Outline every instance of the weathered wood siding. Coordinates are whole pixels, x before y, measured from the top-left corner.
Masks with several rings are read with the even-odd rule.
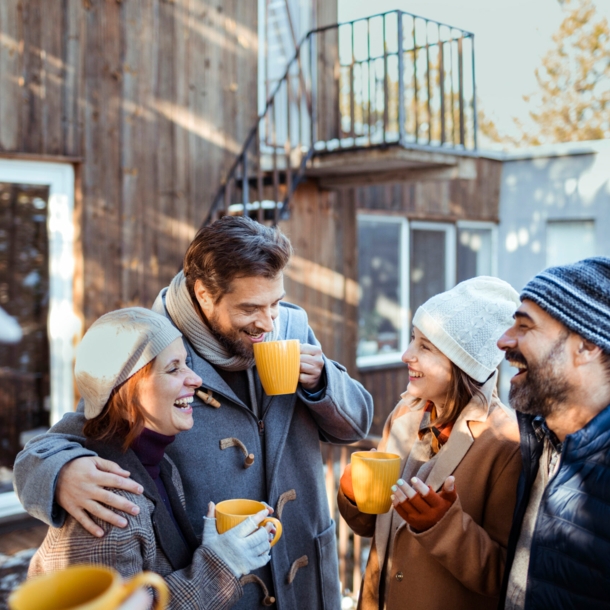
[[[291,239],[295,253],[285,277],[288,300],[305,308],[308,313],[311,325],[326,354],[345,365],[351,374],[356,374],[355,355],[357,340],[357,305],[358,299],[357,278],[356,214],[354,201],[341,192],[319,191],[314,183],[308,182],[299,187],[291,204],[292,211],[290,220],[280,223],[281,228]]]
[[[374,422],[370,434],[381,435],[384,422],[408,384],[408,368],[399,366],[358,371],[356,367],[356,351],[358,327],[358,273],[356,215],[358,211],[404,215],[410,219],[451,221],[462,220],[498,221],[498,211],[501,163],[484,159],[476,159],[476,178],[433,181],[409,181],[349,187],[332,191],[319,189],[313,181],[301,184],[291,205],[292,215],[289,221],[282,223],[282,229],[291,237],[295,250],[295,258],[287,274],[286,287],[289,299],[307,310],[311,324],[327,356],[344,364],[352,374],[356,375],[373,396],[375,407]]]
[[[77,209],[78,250],[82,253],[80,284],[75,287],[83,302],[83,315],[88,323],[107,310],[133,303],[148,305],[177,270],[186,247],[203,218],[224,173],[236,155],[257,116],[257,2],[231,0],[1,0],[0,11],[0,152],[79,157]]]
[[[498,161],[480,158],[473,161],[476,177],[445,180],[429,180],[423,181],[411,180],[362,186],[350,189],[356,200],[357,209],[402,214],[410,219],[425,220],[440,220],[445,221],[462,220],[499,221],[499,198],[502,163]]]

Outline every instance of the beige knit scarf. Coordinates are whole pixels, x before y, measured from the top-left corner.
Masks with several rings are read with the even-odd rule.
[[[231,354],[216,338],[198,314],[188,291],[184,275],[181,270],[173,279],[165,295],[165,306],[174,323],[201,357],[205,358],[213,365],[228,371],[238,371],[250,369],[254,364],[254,359]],[[273,322],[273,331],[266,334],[264,340],[268,341],[277,340],[279,336],[279,315]]]

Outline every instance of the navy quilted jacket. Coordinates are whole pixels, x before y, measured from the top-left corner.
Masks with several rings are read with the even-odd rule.
[[[532,542],[525,602],[525,610],[610,609],[610,405],[579,431],[567,436],[563,444],[558,469],[545,490],[538,513]],[[505,579],[499,607],[504,608],[507,583],[524,515],[537,472],[543,444],[537,437],[532,426],[533,416],[518,414],[524,470],[519,481],[516,509],[508,546]]]

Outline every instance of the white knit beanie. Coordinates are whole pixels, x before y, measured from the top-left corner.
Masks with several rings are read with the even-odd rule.
[[[456,365],[475,380],[482,383],[491,375],[503,358],[503,352],[497,347],[496,342],[513,323],[513,315],[520,304],[519,295],[507,282],[494,277],[480,276],[460,283],[450,290],[432,297],[418,308],[412,322],[426,337],[433,344]]]
[[[179,330],[175,328],[167,318],[144,308],[131,307],[114,311],[104,315],[94,322],[86,333],[77,349],[75,365],[75,373],[76,383],[85,403],[85,418],[91,419],[99,415],[108,401],[113,390],[146,365],[174,341],[182,336]]]

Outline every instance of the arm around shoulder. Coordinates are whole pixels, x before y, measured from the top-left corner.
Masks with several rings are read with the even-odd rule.
[[[15,491],[24,508],[33,516],[52,526],[60,527],[65,519],[65,513],[54,501],[56,483],[62,468],[76,458],[97,455],[83,446],[82,428],[85,417],[80,413],[68,413],[48,432],[31,440],[17,456],[14,466]]]

